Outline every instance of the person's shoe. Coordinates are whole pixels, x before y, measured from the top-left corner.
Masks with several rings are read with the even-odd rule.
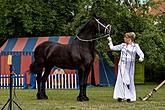
[[[127,88],[130,89],[130,87],[131,86],[127,85]]]
[[[119,101],[117,102],[122,102],[124,100],[121,98],[116,99]]]
[[[127,102],[131,102],[131,100],[129,99],[127,99]]]

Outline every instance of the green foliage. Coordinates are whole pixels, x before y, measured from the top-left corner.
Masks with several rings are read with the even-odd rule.
[[[69,24],[68,23],[73,21],[73,17],[76,15],[77,11],[77,4],[78,0],[71,0],[69,1],[63,0],[16,0],[18,1],[12,0],[14,1],[6,0],[1,0],[0,9],[1,15],[5,15],[0,17],[0,32],[5,35],[10,37],[11,36],[34,36],[53,35],[61,35],[65,34],[65,24]],[[72,13],[73,11],[74,15]]]
[[[142,32],[137,34],[137,41],[135,42],[139,43],[145,54],[145,60],[146,72],[151,74],[150,78],[153,78],[153,80],[156,80],[156,77],[160,75],[158,74],[163,74],[159,71],[164,71],[165,65],[165,33],[163,32],[163,28],[160,27],[162,27],[161,23],[159,23],[155,25],[154,24],[155,21],[159,19],[156,17],[152,18],[150,17],[146,17],[145,23],[146,21],[147,28],[145,28]],[[155,75],[153,74],[157,74],[157,76]]]
[[[161,30],[164,34],[165,32],[165,13],[161,14],[163,15],[157,17],[156,22],[157,20],[157,24],[155,25],[157,25],[159,30]]]

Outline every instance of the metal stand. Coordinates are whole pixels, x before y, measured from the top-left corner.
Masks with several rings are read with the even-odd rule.
[[[8,100],[5,104],[1,110],[3,110],[9,102],[9,106],[8,110],[12,110],[12,103],[13,101],[15,105],[16,104],[19,109],[22,110],[20,106],[12,99],[12,88],[13,82],[12,77],[14,74],[13,75],[12,65],[10,65],[10,96]]]

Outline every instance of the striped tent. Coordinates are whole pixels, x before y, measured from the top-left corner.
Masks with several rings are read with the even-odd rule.
[[[56,42],[63,44],[70,44],[74,40],[75,36],[48,36],[44,37],[35,37],[25,38],[27,37],[21,38],[12,38],[8,39],[5,43],[0,49],[0,75],[9,75],[9,67],[8,63],[7,65],[8,55],[12,55],[12,64],[14,68],[15,73],[21,75],[28,74],[27,71],[29,70],[29,66],[34,60],[33,53],[36,46],[45,41],[49,41]],[[114,71],[111,71],[110,73],[112,77],[109,77],[109,79],[105,78],[106,74],[109,74],[104,71],[106,71],[103,64],[105,63],[100,63],[100,60],[99,60],[95,62],[94,70],[95,75],[95,79],[96,85],[100,85],[102,82],[106,84],[105,80],[109,81],[110,85],[114,85],[115,80],[114,78],[115,76]],[[65,69],[65,73],[68,74],[72,74],[76,73],[76,70],[71,70]],[[90,81],[91,77],[89,76],[88,84]],[[105,75],[103,73],[102,75],[102,72],[106,73]],[[108,71],[109,73],[109,70]]]

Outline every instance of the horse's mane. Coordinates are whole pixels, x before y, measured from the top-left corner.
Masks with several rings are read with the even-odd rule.
[[[84,24],[82,25],[82,29],[81,27],[78,33],[78,35],[87,29],[91,26],[90,23],[91,25],[91,20],[93,20],[93,18],[92,18]]]

